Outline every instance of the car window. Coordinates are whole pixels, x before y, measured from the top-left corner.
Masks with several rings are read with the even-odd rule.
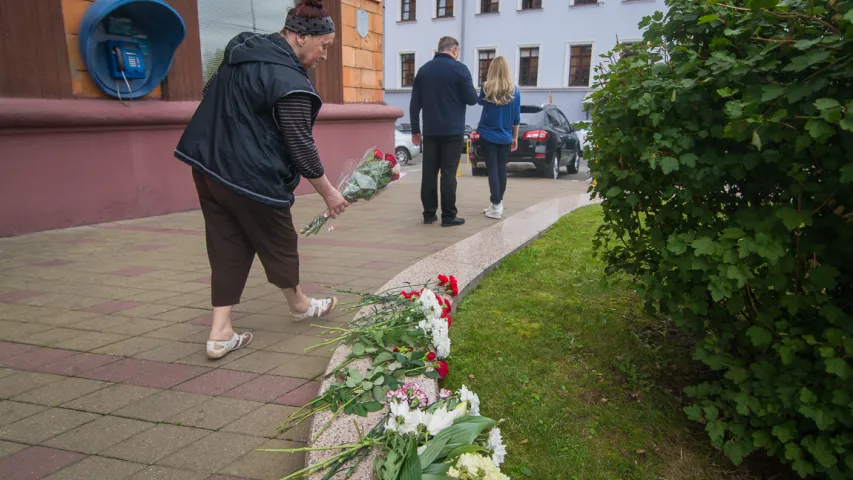
[[[550,122],[551,126],[557,129],[564,130],[565,128],[562,124],[559,118],[556,116],[554,111],[549,110],[547,113],[548,118]]]
[[[520,117],[520,124],[523,125],[539,126],[543,124],[545,119],[544,112],[540,110],[535,112],[526,112],[522,110]]]
[[[563,113],[559,110],[555,110],[555,113],[560,121],[561,125],[564,129],[568,131],[572,131],[571,123],[569,122]]]

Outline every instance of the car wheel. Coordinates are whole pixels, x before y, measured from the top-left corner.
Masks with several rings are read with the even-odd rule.
[[[397,161],[400,165],[408,165],[411,160],[411,156],[408,150],[401,147],[396,149],[395,153]]]
[[[575,154],[573,159],[567,166],[567,173],[570,174],[574,174],[578,173],[580,164],[580,156],[577,154]]]
[[[543,177],[547,178],[558,179],[559,175],[560,163],[559,164],[560,156],[560,152],[556,151],[553,155],[552,160],[548,164],[544,165],[541,171]]]

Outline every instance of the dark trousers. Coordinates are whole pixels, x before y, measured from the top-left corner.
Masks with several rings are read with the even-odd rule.
[[[506,189],[507,175],[507,164],[511,145],[507,144],[495,144],[481,139],[480,143],[483,153],[488,173],[491,203],[496,205],[502,203],[503,197]]]
[[[297,249],[298,235],[293,225],[290,209],[285,207],[274,207],[260,203],[238,194],[194,169],[193,176],[205,222],[205,230],[208,256],[212,272],[211,281],[212,305],[216,307],[239,304],[256,252],[262,264],[269,282],[280,288],[292,289],[299,285],[299,261]]]
[[[421,198],[423,206],[423,215],[425,219],[433,218],[437,214],[438,204],[438,175],[441,171],[441,207],[443,219],[452,219],[457,216],[456,199],[456,193],[457,183],[456,176],[464,140],[463,135],[455,135],[451,136],[423,136],[423,170],[421,190]]]

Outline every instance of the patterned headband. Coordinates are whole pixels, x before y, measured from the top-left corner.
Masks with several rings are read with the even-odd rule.
[[[329,16],[317,19],[300,17],[293,14],[294,10],[290,10],[287,15],[284,27],[300,35],[322,35],[336,32],[333,20]]]

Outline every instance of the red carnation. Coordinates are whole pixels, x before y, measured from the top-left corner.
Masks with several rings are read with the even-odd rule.
[[[428,352],[426,357],[428,361],[432,361],[436,359],[436,354],[433,352]]]
[[[439,285],[443,286],[449,282],[449,280],[448,276],[439,274],[437,277],[439,284]]]
[[[395,347],[392,351],[395,353],[398,353],[399,351],[399,349]]]
[[[449,295],[455,297],[459,295],[458,281],[454,276],[438,275],[438,279],[439,285],[445,289]]]
[[[383,155],[382,152],[377,149],[373,152],[375,156],[375,158],[380,160],[383,159]]]
[[[394,155],[389,153],[390,154],[385,154],[384,159],[388,164],[392,167],[396,166],[398,163],[395,156]]]
[[[438,363],[437,367],[435,369],[439,375],[441,379],[444,379],[449,372],[449,367],[447,363],[443,361],[439,360]]]
[[[445,318],[448,324],[448,328],[450,328],[452,325],[452,316],[448,313],[444,315],[443,318]]]

